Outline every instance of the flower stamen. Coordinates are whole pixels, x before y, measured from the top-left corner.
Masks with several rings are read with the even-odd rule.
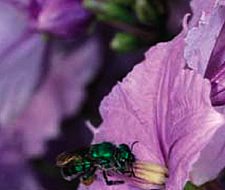
[[[165,167],[161,165],[157,164],[153,164],[148,162],[140,161],[136,161],[134,167],[139,168],[137,169],[142,169],[152,171],[157,173],[161,173],[167,175],[168,177],[168,169]]]
[[[135,175],[135,176],[132,180],[132,184],[141,188],[146,189],[152,188],[156,188],[156,187],[160,189],[164,188],[164,186],[167,180],[168,176],[168,169],[165,167],[161,165],[156,164],[152,164],[148,162],[138,161],[136,161],[133,167]]]

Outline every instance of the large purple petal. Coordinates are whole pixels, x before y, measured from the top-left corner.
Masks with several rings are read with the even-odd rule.
[[[0,2],[0,39],[1,43],[0,48],[0,124],[5,124],[11,119],[15,117],[21,109],[25,106],[33,92],[39,80],[43,55],[45,44],[40,35],[36,35],[30,32],[26,22],[26,19],[23,14],[22,14],[15,9],[4,3]]]
[[[134,147],[134,153],[138,159],[147,161],[163,165],[169,168],[169,178],[165,188],[168,190],[181,190],[186,182],[189,178],[189,173],[192,168],[193,163],[197,160],[201,151],[209,141],[213,135],[223,122],[223,117],[212,108],[209,98],[209,93],[210,87],[209,82],[192,71],[181,69],[186,65],[183,57],[184,49],[184,37],[182,33],[171,42],[159,44],[151,49],[146,55],[146,60],[134,68],[123,81],[114,87],[112,91],[102,102],[100,109],[103,120],[100,130],[95,137],[95,143],[106,141],[111,141],[118,144],[125,143],[130,144],[135,141],[139,141]],[[101,184],[101,189],[127,189],[126,185],[122,186],[108,187],[99,183],[95,187],[99,189]]]
[[[191,180],[189,172],[195,167],[191,166],[201,157],[200,153],[212,139],[212,138],[215,133],[224,122],[223,117],[213,109],[209,98],[210,88],[209,82],[207,80],[203,80],[201,75],[197,75],[192,71],[183,71],[177,78],[174,85],[173,91],[171,94],[170,104],[169,108],[171,115],[168,116],[171,121],[171,129],[167,131],[167,144],[169,144],[168,159],[168,163],[169,171],[172,175],[169,179],[166,185],[167,189],[172,189],[175,187],[180,190],[184,185],[186,180]],[[207,180],[213,179],[211,175],[206,174],[205,176]],[[205,162],[210,169],[209,163]]]
[[[195,27],[189,31],[187,39],[187,48],[185,48],[187,61],[190,66],[213,81],[211,94],[212,96],[212,104],[217,105],[224,105],[224,71],[222,72],[224,66],[220,67],[224,62],[225,52],[224,40],[225,38],[225,6],[224,1],[208,1],[209,8],[202,8],[207,4],[206,2],[202,4],[197,1],[192,2],[200,3],[193,6],[196,10],[197,14],[202,14],[201,18],[196,19],[196,23],[200,23]],[[207,181],[208,177],[213,178],[217,176],[219,171],[225,166],[224,157],[225,159],[224,142],[224,137],[225,135],[224,126],[219,129],[214,137],[210,142],[208,146],[202,152],[199,160],[195,163],[194,168],[192,174],[192,179],[196,184],[200,184]],[[219,111],[224,114],[224,107]],[[200,8],[204,11],[199,11]]]
[[[61,119],[75,113],[85,98],[85,88],[87,83],[93,76],[98,67],[100,59],[99,58],[99,45],[96,38],[91,38],[81,46],[81,47],[70,52],[66,52],[57,46],[57,48],[53,50],[53,56],[51,62],[52,67],[47,79],[41,87],[39,91],[36,92],[30,104],[21,116],[15,122],[14,126],[24,134],[24,143],[26,155],[39,154],[43,153],[45,140],[55,137],[58,133]]]

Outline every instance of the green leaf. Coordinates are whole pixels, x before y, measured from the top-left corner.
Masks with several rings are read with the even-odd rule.
[[[185,186],[184,189],[185,190],[199,190],[198,186],[196,186],[189,181],[188,181]]]
[[[85,0],[84,3],[84,7],[95,13],[96,13],[98,19],[99,18],[102,20],[114,20],[118,22],[121,22],[129,24],[134,24],[136,21],[135,17],[133,17],[129,10],[122,6],[113,3],[108,1],[90,0]],[[102,16],[99,16],[100,15]]]

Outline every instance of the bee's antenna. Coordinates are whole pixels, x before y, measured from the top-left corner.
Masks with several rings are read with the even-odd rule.
[[[133,162],[128,163],[130,164],[131,172],[132,176],[135,177],[135,174],[133,168]],[[134,145],[140,141],[134,141],[131,145],[131,152],[132,152]]]
[[[134,141],[131,146],[131,152],[132,152],[134,145],[140,141]]]

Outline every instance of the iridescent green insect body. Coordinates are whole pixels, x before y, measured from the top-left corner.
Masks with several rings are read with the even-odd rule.
[[[132,148],[135,142],[132,144],[131,148],[125,144],[121,144],[118,146],[112,143],[108,142],[101,142],[103,143],[93,145],[79,149],[73,152],[66,152],[59,155],[57,159],[57,166],[61,167],[61,172],[64,178],[65,179],[70,181],[76,178],[80,180],[84,185],[89,185],[96,179],[96,175],[97,171],[101,171],[107,185],[115,185],[124,183],[124,181],[112,181],[108,180],[109,173],[114,172],[118,173],[123,175],[134,176],[133,165],[135,161],[135,157],[132,153]]]

